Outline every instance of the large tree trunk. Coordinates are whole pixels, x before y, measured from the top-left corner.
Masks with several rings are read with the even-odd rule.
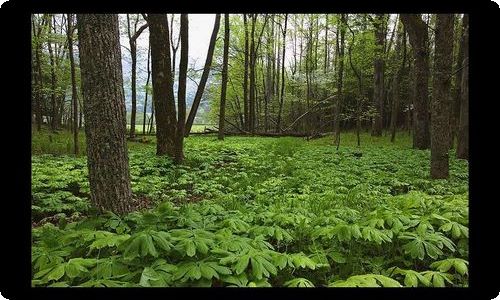
[[[340,111],[342,103],[343,93],[342,89],[343,87],[343,80],[344,58],[345,30],[347,19],[346,14],[342,14],[340,20],[338,24],[337,30],[340,31],[340,43],[337,50],[338,56],[338,63],[337,88],[337,98],[334,103],[334,143],[338,149],[340,142]]]
[[[462,72],[463,68],[464,54],[463,44],[464,26],[463,17],[462,23],[462,27],[461,38],[458,43],[458,51],[456,65],[457,71],[453,73],[455,78],[454,87],[452,90],[452,107],[450,117],[450,127],[451,132],[449,146],[451,150],[454,145],[454,141],[458,133],[458,129],[460,116],[461,88]]]
[[[250,55],[249,50],[249,39],[248,32],[247,15],[243,14],[244,21],[245,39],[244,65],[244,80],[243,85],[244,119],[244,129],[248,131],[249,129],[249,110],[248,87],[249,65],[249,59]]]
[[[56,85],[57,81],[56,74],[55,59],[52,46],[52,41],[49,39],[47,44],[48,46],[51,69],[51,128],[54,132],[57,128],[57,117],[56,96]],[[51,18],[54,18],[50,15],[47,15],[48,20],[49,36],[52,32]]]
[[[73,115],[73,134],[74,152],[75,156],[79,154],[78,135],[78,97],[76,85],[76,79],[74,59],[73,52],[73,14],[68,14],[67,21],[68,22],[67,29],[67,34],[69,53],[71,73],[72,93]]]
[[[371,136],[380,136],[382,135],[384,100],[384,49],[385,35],[384,14],[378,14],[374,22],[375,30],[375,47],[374,74],[374,90],[373,99],[374,105],[376,109],[376,114],[373,119]]]
[[[398,40],[396,46],[396,58],[398,61],[400,57],[401,45],[403,46],[403,56],[401,64],[398,70],[396,75],[393,79],[392,93],[392,106],[390,123],[391,135],[391,142],[395,142],[396,128],[398,120],[399,109],[399,105],[400,99],[399,101],[400,84],[405,66],[406,62],[406,34],[404,30],[400,30],[398,34]]]
[[[153,98],[155,109],[156,126],[157,148],[157,156],[167,155],[173,159],[175,156],[175,133],[176,121],[172,74],[171,69],[171,63],[168,24],[167,16],[162,14],[150,14],[147,19],[150,29],[150,36],[149,34],[151,49],[152,70]]]
[[[101,211],[109,210],[117,214],[124,214],[132,210],[132,194],[131,189],[126,138],[126,114],[123,84],[118,19],[118,15],[94,14],[78,14],[77,18],[82,88],[86,120],[85,129],[87,143],[87,152],[91,198],[92,203]]]
[[[220,23],[220,14],[216,14],[214,27],[210,41],[208,51],[204,68],[200,82],[198,86],[192,106],[187,119],[185,130],[185,136],[187,137],[191,130],[199,105],[201,101],[202,97],[209,74],[212,62],[215,45]]]
[[[428,101],[429,64],[428,35],[427,26],[418,14],[401,14],[400,16],[405,28],[409,35],[409,41],[412,46],[415,60],[414,100],[414,117],[415,127],[413,139],[413,147],[417,149],[428,149],[430,145],[429,116]]]
[[[282,31],[283,37],[282,53],[281,74],[281,87],[280,100],[278,113],[277,126],[277,132],[281,132],[281,121],[283,106],[284,101],[285,81],[285,60],[286,38],[286,34],[287,26],[288,14],[285,14],[285,19],[284,30]]]
[[[450,96],[452,57],[453,47],[453,36],[454,14],[438,14],[436,20],[435,50],[434,61],[433,94],[432,98],[431,133],[431,178],[448,178],[449,174],[449,142],[450,132],[449,119],[451,105]]]
[[[225,113],[226,98],[226,94],[228,73],[228,67],[229,37],[230,33],[229,24],[229,14],[225,14],[225,25],[224,42],[223,65],[222,72],[221,95],[220,101],[219,124],[219,128],[218,139],[223,141],[224,137]]]
[[[145,96],[143,114],[143,130],[142,132],[144,136],[146,133],[146,120],[147,116],[146,114],[147,110],[148,98],[148,87],[150,79],[151,72],[150,71],[150,45],[148,42],[148,48],[147,67],[147,77],[145,91]]]
[[[184,159],[183,143],[185,130],[186,106],[186,88],[187,78],[188,56],[188,27],[189,27],[187,14],[181,14],[180,21],[180,31],[181,47],[179,71],[178,98],[178,116],[176,132],[175,157],[175,161],[180,164]]]
[[[249,92],[249,131],[253,133],[255,132],[255,84],[256,80],[255,67],[256,62],[255,61],[255,28],[257,15],[255,14],[251,16],[251,21],[250,48],[249,71],[250,84],[249,87],[250,91]]]
[[[463,23],[463,35],[462,39],[463,57],[464,59],[463,64],[461,84],[461,88],[460,93],[461,93],[459,125],[457,140],[457,158],[464,159],[469,159],[469,89],[468,90],[469,83],[468,65],[469,47],[469,41],[468,28],[469,18],[468,14],[464,14]]]

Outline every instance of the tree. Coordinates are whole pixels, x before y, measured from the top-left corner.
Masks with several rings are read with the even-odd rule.
[[[285,21],[284,28],[282,31],[283,37],[282,54],[281,75],[282,78],[281,83],[281,87],[280,100],[278,113],[277,126],[277,132],[281,131],[281,118],[283,107],[284,98],[285,84],[285,60],[286,38],[286,34],[287,26],[288,14],[285,14]]]
[[[400,59],[401,45],[403,48],[402,60],[396,74],[393,78],[392,93],[392,104],[390,124],[391,134],[391,142],[395,142],[396,129],[397,119],[399,111],[399,104],[400,84],[405,66],[406,60],[406,31],[402,30],[398,32],[398,39],[396,43],[396,62]]]
[[[437,14],[436,22],[435,41],[434,66],[431,126],[431,178],[447,178],[449,175],[449,139],[450,133],[449,118],[451,106],[450,95],[452,58],[453,46],[453,36],[454,14]]]
[[[202,97],[209,74],[212,62],[215,45],[220,23],[220,14],[216,14],[214,26],[211,37],[210,41],[207,55],[203,72],[192,105],[190,112],[188,116],[185,128],[185,138],[189,135]]]
[[[146,133],[146,114],[148,101],[149,87],[149,83],[151,74],[150,67],[150,53],[151,53],[150,49],[150,45],[148,42],[148,47],[147,66],[147,78],[145,88],[145,96],[143,112],[143,135],[147,134]]]
[[[124,96],[118,21],[118,15],[100,14],[78,14],[77,19],[82,88],[85,116],[85,128],[91,199],[92,203],[101,211],[109,210],[117,214],[123,214],[132,211],[132,197],[126,140],[126,113]]]
[[[342,87],[343,89],[344,57],[345,31],[345,29],[347,22],[347,18],[346,14],[341,14],[341,18],[340,18],[337,26],[337,30],[340,34],[340,44],[337,43],[337,51],[338,59],[337,57],[338,64],[337,87],[337,98],[334,104],[334,143],[338,149],[340,142],[340,111],[342,103],[343,94]]]
[[[131,15],[127,14],[127,31],[129,40],[131,59],[131,95],[132,99],[130,132],[130,138],[135,138],[136,109],[137,105],[136,86],[136,76],[137,54],[137,40],[141,33],[148,27],[147,23],[143,24],[138,30],[137,28],[139,21],[139,14],[136,14],[135,20],[133,24],[133,29],[132,31],[130,20],[130,16]]]
[[[468,90],[469,76],[468,72],[469,68],[468,66],[469,46],[468,36],[469,18],[468,14],[464,14],[463,21],[463,34],[461,43],[461,47],[463,50],[463,68],[461,74],[460,104],[459,125],[457,143],[457,158],[464,159],[469,159],[469,99]]]
[[[176,122],[175,105],[171,67],[170,46],[168,23],[167,15],[161,14],[149,14],[146,19],[149,25],[150,35],[152,70],[153,96],[156,124],[157,149],[156,154],[159,156],[167,155],[172,158],[175,158]]]
[[[375,33],[375,41],[376,45],[375,49],[374,72],[374,91],[373,98],[374,104],[376,108],[376,114],[374,117],[372,125],[372,136],[381,136],[382,134],[383,117],[384,101],[384,54],[385,32],[385,27],[384,14],[378,14],[374,21]]]
[[[178,115],[176,132],[175,151],[175,162],[180,163],[184,160],[183,143],[185,131],[186,105],[186,84],[187,78],[188,56],[188,14],[181,14],[180,21],[181,57],[180,58],[179,73],[178,96]]]
[[[413,140],[413,147],[417,149],[428,149],[430,145],[428,98],[429,66],[428,35],[427,26],[419,14],[401,14],[400,17],[409,36],[409,40],[412,47],[415,60],[414,101],[414,122],[415,126]]]
[[[225,113],[226,98],[227,80],[228,76],[227,72],[228,66],[229,44],[229,37],[230,33],[229,22],[229,14],[225,14],[224,18],[225,20],[224,46],[223,62],[222,73],[221,94],[220,103],[219,122],[219,126],[218,139],[223,141],[224,137]]]
[[[76,83],[76,79],[74,59],[73,52],[73,35],[74,31],[73,22],[73,14],[68,14],[67,19],[67,34],[69,53],[71,73],[72,92],[73,114],[73,132],[74,152],[75,156],[79,154],[78,135],[78,97]]]

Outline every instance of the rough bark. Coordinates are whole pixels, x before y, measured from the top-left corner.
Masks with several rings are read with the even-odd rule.
[[[469,51],[469,35],[468,31],[469,23],[469,18],[468,14],[465,14],[463,20],[463,32],[464,32],[462,40],[463,55],[464,59],[462,73],[460,95],[461,93],[460,102],[460,107],[459,126],[457,140],[457,158],[464,159],[468,160],[469,156],[469,87],[469,69],[468,65]]]
[[[396,46],[396,59],[398,60],[400,59],[401,47],[403,47],[403,55],[401,64],[398,70],[396,75],[393,79],[392,93],[392,104],[390,124],[391,134],[391,142],[395,142],[396,129],[397,121],[398,123],[399,105],[400,100],[399,98],[400,86],[406,61],[406,34],[403,30],[398,33],[398,40]]]
[[[187,14],[181,14],[180,19],[180,32],[181,46],[179,72],[178,97],[178,115],[176,132],[175,155],[175,161],[180,164],[184,159],[183,145],[184,137],[185,126],[186,110],[186,88],[187,78],[188,56],[188,27],[189,27]]]
[[[450,92],[453,44],[453,36],[454,14],[438,14],[436,20],[434,66],[433,87],[431,125],[431,177],[436,179],[439,178],[448,178],[449,174],[449,138],[450,134],[449,119],[451,104]]]
[[[283,106],[284,101],[285,81],[285,61],[286,39],[286,34],[287,26],[288,14],[285,14],[285,21],[284,28],[282,32],[283,36],[282,54],[281,73],[281,87],[280,100],[278,113],[277,124],[277,131],[280,132],[281,130],[281,121]]]
[[[73,115],[73,132],[74,154],[77,156],[79,152],[78,135],[78,97],[76,85],[76,79],[74,59],[73,52],[73,14],[68,14],[67,21],[68,22],[67,29],[67,35],[69,52],[71,75],[72,93]]]
[[[374,77],[374,87],[373,102],[376,109],[376,114],[373,119],[371,136],[380,136],[382,135],[384,100],[384,44],[385,40],[384,19],[384,14],[378,14],[374,22],[375,32],[375,44]]]
[[[223,57],[222,77],[221,88],[220,108],[219,117],[219,128],[218,139],[223,141],[224,137],[225,117],[226,95],[228,72],[229,38],[230,33],[229,24],[229,14],[225,14],[224,18],[225,20],[224,44]]]
[[[210,41],[208,51],[204,68],[201,79],[196,92],[191,109],[188,116],[185,128],[185,136],[187,137],[191,130],[199,105],[201,101],[202,97],[209,74],[212,62],[213,55],[215,47],[215,44],[220,23],[220,14],[216,14],[214,27]]]
[[[429,72],[428,32],[426,23],[422,19],[420,15],[416,14],[401,14],[400,17],[409,36],[409,40],[412,47],[415,60],[415,64],[414,97],[414,119],[415,127],[413,139],[413,147],[417,149],[428,149],[430,145],[429,116],[429,100],[428,94]]]
[[[340,143],[340,111],[342,103],[343,93],[342,89],[343,87],[344,51],[345,37],[345,27],[347,22],[347,18],[345,14],[342,14],[337,28],[337,32],[340,32],[338,51],[337,50],[338,56],[338,64],[337,87],[337,97],[334,103],[334,144],[338,147]]]
[[[82,88],[85,116],[85,128],[91,199],[92,203],[101,211],[109,210],[117,214],[124,214],[132,210],[131,203],[132,199],[126,139],[126,115],[121,60],[118,20],[118,15],[94,14],[78,14],[77,19]]]
[[[150,14],[147,18],[150,30],[150,36],[152,70],[153,98],[155,109],[156,126],[157,148],[157,156],[167,155],[173,159],[175,156],[175,128],[176,120],[172,78],[169,38],[168,23],[167,16],[160,14]]]
[[[244,80],[243,85],[244,119],[244,124],[243,128],[246,130],[249,130],[249,110],[248,87],[249,65],[249,39],[247,19],[247,15],[243,14],[244,19],[245,41],[244,65]]]
[[[150,45],[148,42],[148,48],[147,67],[147,77],[145,89],[145,96],[143,114],[143,130],[142,132],[144,136],[146,133],[145,129],[146,123],[146,116],[147,118],[146,111],[147,113],[148,96],[149,92],[148,91],[148,87],[150,79],[151,74],[150,67],[150,53],[151,53],[150,49]]]

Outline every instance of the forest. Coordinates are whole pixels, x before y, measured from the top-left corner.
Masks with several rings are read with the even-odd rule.
[[[43,14],[31,14],[31,286],[38,287],[469,287],[469,14],[460,14],[160,14]]]

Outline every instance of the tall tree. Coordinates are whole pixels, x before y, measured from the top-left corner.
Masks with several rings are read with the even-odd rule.
[[[74,31],[73,22],[73,14],[68,14],[67,19],[67,34],[69,53],[71,73],[72,93],[73,115],[73,132],[74,154],[78,155],[79,151],[78,138],[78,98],[76,83],[75,65],[74,61],[73,50],[73,35]]]
[[[100,14],[78,14],[77,19],[82,88],[85,116],[85,128],[91,199],[92,203],[101,211],[109,210],[117,214],[123,214],[132,210],[132,197],[126,139],[126,114],[123,84],[118,19],[118,15]]]
[[[175,162],[180,163],[184,160],[183,141],[184,141],[186,110],[186,88],[187,78],[188,56],[188,31],[189,33],[188,14],[181,14],[180,19],[180,31],[181,47],[179,71],[178,98],[178,115],[176,133],[175,156]]]
[[[244,63],[244,79],[243,84],[244,118],[244,129],[248,131],[249,129],[249,107],[248,86],[249,64],[249,59],[250,55],[249,50],[249,39],[247,19],[247,14],[243,14],[244,25],[245,37]]]
[[[417,149],[428,149],[430,145],[429,116],[429,102],[428,98],[429,70],[428,32],[427,26],[419,14],[401,14],[400,17],[409,36],[409,40],[412,47],[415,60],[415,68],[414,93],[413,97],[414,101],[414,121],[415,127],[413,139],[413,147]]]
[[[175,17],[175,15],[173,14],[171,15],[170,26],[170,40],[172,51],[172,77],[175,81],[175,68],[176,58],[176,54],[178,50],[181,36],[179,35],[181,34],[178,35],[176,43],[174,44],[173,24]]]
[[[338,47],[337,52],[338,69],[337,80],[337,96],[334,103],[334,143],[338,148],[340,144],[340,113],[341,107],[343,100],[343,89],[344,57],[345,32],[347,21],[347,15],[342,13],[337,25],[337,32],[340,33]]]
[[[191,109],[188,116],[185,129],[185,136],[187,137],[191,130],[198,108],[200,104],[211,67],[216,40],[220,24],[220,14],[216,14],[214,26],[211,37],[208,50],[204,68],[192,105]]]
[[[48,25],[48,29],[49,39],[47,44],[48,46],[51,70],[51,128],[53,131],[57,129],[57,117],[56,96],[57,91],[56,86],[57,82],[55,56],[53,48],[53,42],[50,36],[52,33],[52,26],[51,24],[53,19],[53,15],[48,14],[44,16],[46,16]]]
[[[468,65],[469,53],[469,35],[468,31],[469,27],[469,15],[464,13],[462,28],[463,26],[463,32],[461,44],[461,48],[463,48],[463,68],[461,72],[460,106],[459,125],[457,140],[457,158],[464,159],[469,159],[469,92],[468,88],[469,82],[469,69]]]
[[[218,139],[223,141],[224,137],[225,113],[226,98],[226,94],[228,73],[228,66],[229,44],[229,37],[230,33],[229,22],[229,14],[225,14],[224,18],[225,22],[224,42],[223,59],[222,75],[221,90],[220,106],[219,121],[219,128]]]
[[[283,38],[282,51],[281,75],[281,85],[280,100],[278,113],[277,126],[277,131],[280,132],[281,130],[281,119],[283,107],[284,98],[285,84],[285,60],[286,40],[286,36],[287,26],[288,14],[285,14],[285,22],[284,27],[282,31]]]
[[[167,155],[173,159],[175,156],[175,131],[177,120],[176,121],[175,105],[171,67],[170,46],[168,23],[167,15],[161,14],[149,14],[146,19],[149,25],[150,35],[152,70],[153,96],[156,124],[157,149],[156,153],[158,156]]]
[[[131,25],[130,20],[130,16],[131,15],[127,14],[127,29],[129,41],[131,58],[131,93],[132,101],[131,114],[130,135],[131,139],[135,137],[136,109],[137,105],[136,86],[136,76],[137,54],[137,40],[141,33],[148,27],[147,23],[143,24],[138,30],[137,28],[139,21],[139,14],[137,14],[135,19],[133,25]]]
[[[431,178],[447,178],[449,175],[449,140],[450,132],[449,119],[451,104],[450,98],[451,74],[453,46],[453,36],[454,14],[437,14],[436,22],[435,41],[434,66],[433,87],[431,125]]]
[[[393,77],[392,88],[392,104],[390,124],[391,134],[391,142],[395,141],[397,119],[399,112],[399,104],[400,82],[401,82],[406,62],[406,34],[400,26],[400,30],[398,33],[398,39],[396,43],[396,62],[400,59],[401,47],[403,48],[402,61],[397,71],[397,74]]]
[[[375,49],[374,72],[374,88],[373,101],[377,112],[373,119],[371,136],[380,136],[382,135],[384,100],[384,54],[385,32],[385,19],[384,14],[378,14],[374,20],[375,34]]]
[[[147,66],[147,78],[145,88],[145,96],[143,112],[143,135],[147,134],[146,133],[146,119],[147,115],[146,114],[148,101],[148,97],[149,91],[148,92],[149,87],[150,75],[151,75],[150,66],[150,55],[151,51],[150,50],[150,45],[148,41],[148,47]]]

